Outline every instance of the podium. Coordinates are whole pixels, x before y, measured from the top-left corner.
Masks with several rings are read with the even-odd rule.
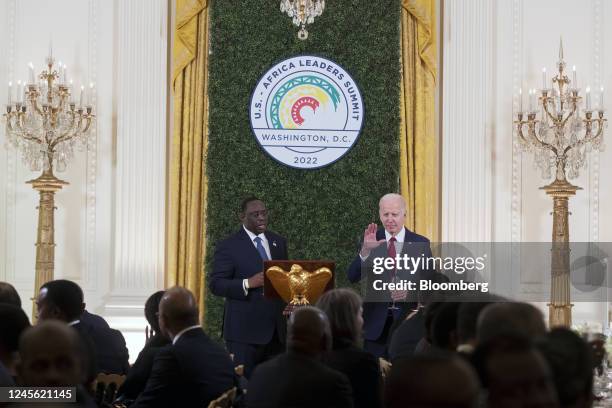
[[[264,262],[264,297],[270,299],[281,299],[287,303],[282,315],[289,316],[296,307],[314,304],[323,293],[334,288],[334,278],[335,262],[320,260],[269,260]]]

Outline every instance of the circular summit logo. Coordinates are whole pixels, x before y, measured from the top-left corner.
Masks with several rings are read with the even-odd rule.
[[[305,169],[315,169],[331,164],[346,154],[357,141],[363,123],[364,111],[362,97],[354,80],[343,68],[328,59],[312,56],[296,56],[278,63],[265,73],[258,83],[251,98],[250,117],[254,134],[261,147],[274,159],[290,167]]]

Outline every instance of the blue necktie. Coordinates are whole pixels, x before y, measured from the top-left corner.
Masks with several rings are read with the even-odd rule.
[[[262,243],[262,239],[260,237],[256,237],[254,240],[256,243],[256,248],[260,255],[263,261],[268,260],[269,260],[268,256]]]

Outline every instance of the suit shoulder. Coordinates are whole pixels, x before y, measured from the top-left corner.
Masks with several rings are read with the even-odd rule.
[[[272,239],[284,242],[286,242],[286,238],[274,232],[270,231],[266,231],[266,233],[265,233],[268,239],[272,238]]]
[[[416,233],[412,231],[407,228],[405,228],[406,232],[406,235],[404,240],[408,242],[425,242],[429,243],[430,241],[428,238],[422,235]]]

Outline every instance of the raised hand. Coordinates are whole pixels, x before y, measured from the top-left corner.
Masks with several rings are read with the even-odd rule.
[[[360,253],[363,258],[367,258],[372,250],[376,248],[387,241],[385,239],[379,240],[376,239],[377,225],[374,223],[370,223],[364,232],[363,242],[362,247]]]

